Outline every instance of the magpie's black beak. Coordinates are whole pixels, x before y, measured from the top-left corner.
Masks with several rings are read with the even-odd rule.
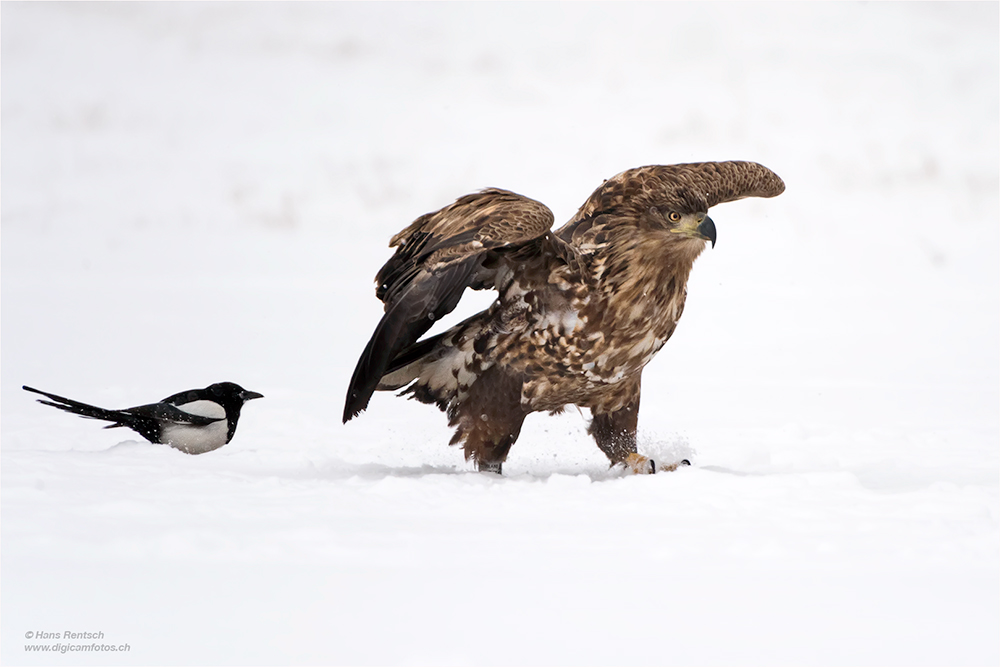
[[[245,402],[254,399],[261,398],[264,396],[259,393],[247,390],[243,390],[240,394],[240,399]]]
[[[706,216],[698,226],[697,231],[703,238],[710,240],[713,248],[716,243],[717,234],[715,225],[710,217]]]

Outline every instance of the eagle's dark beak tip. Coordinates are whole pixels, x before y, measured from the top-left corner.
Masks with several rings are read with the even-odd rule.
[[[717,233],[715,225],[711,218],[706,216],[698,226],[697,230],[699,234],[711,242],[711,245],[714,249],[717,239]]]

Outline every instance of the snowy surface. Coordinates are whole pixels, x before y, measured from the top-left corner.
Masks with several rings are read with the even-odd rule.
[[[4,664],[967,665],[1000,663],[1000,268],[998,4],[545,4],[2,4],[2,660]],[[380,393],[363,416],[344,427],[339,420],[348,378],[381,311],[371,285],[390,236],[419,215],[483,186],[506,187],[545,202],[565,221],[602,179],[635,165],[746,158],[772,167],[788,184],[783,196],[713,208],[720,242],[696,264],[685,315],[675,336],[645,371],[640,431],[643,452],[695,464],[676,473],[637,477],[609,470],[578,412],[529,418],[500,479],[474,473],[448,441],[444,416],[430,407]],[[192,457],[36,404],[22,383],[107,407],[127,407],[226,379],[266,395],[247,406],[232,444]],[[27,632],[98,632],[128,653],[26,653]]]

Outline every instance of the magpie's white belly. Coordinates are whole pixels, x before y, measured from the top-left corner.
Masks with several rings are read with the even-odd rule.
[[[226,444],[228,433],[228,422],[225,418],[206,426],[197,426],[170,423],[163,426],[160,439],[165,443],[188,454],[200,454],[214,450]]]

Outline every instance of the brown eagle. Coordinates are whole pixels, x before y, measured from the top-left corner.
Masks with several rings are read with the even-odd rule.
[[[345,423],[366,408],[374,390],[397,390],[444,410],[456,431],[450,444],[462,443],[466,459],[474,459],[479,470],[498,473],[529,412],[558,412],[571,403],[591,411],[590,433],[613,464],[621,464],[637,472],[656,472],[656,463],[637,453],[636,435],[642,370],[673,333],[684,308],[688,276],[706,241],[716,242],[716,226],[706,212],[713,205],[748,197],[773,197],[784,191],[784,182],[770,170],[753,162],[732,161],[638,167],[603,182],[567,224],[552,232],[554,216],[545,205],[509,191],[493,188],[470,194],[437,211],[421,216],[390,240],[396,252],[376,275],[376,296],[385,303],[385,313],[359,359],[348,390],[343,418]],[[438,335],[419,341],[435,322],[455,308],[466,288],[496,290],[499,296],[490,307]]]

